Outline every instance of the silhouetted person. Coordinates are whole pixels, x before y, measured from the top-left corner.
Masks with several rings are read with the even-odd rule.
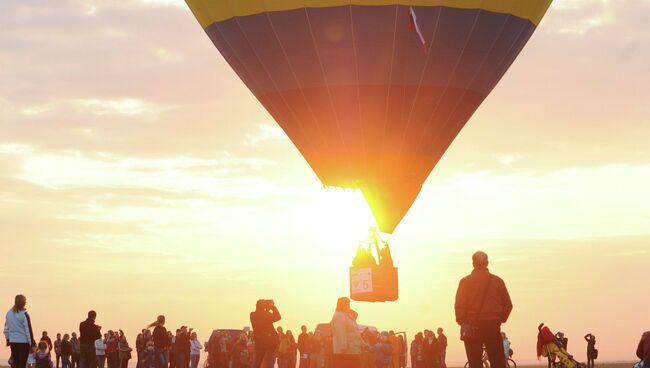
[[[101,337],[97,339],[96,339],[94,343],[95,350],[95,354],[97,358],[97,367],[100,368],[105,368],[106,364],[106,348],[105,339]]]
[[[338,299],[335,312],[330,323],[332,333],[333,355],[332,357],[333,361],[332,368],[359,368],[361,364],[361,359],[360,359],[362,343],[361,335],[356,322],[357,313],[350,308],[350,299],[343,297]]]
[[[563,332],[557,332],[555,335],[556,340],[557,340],[559,346],[565,350],[569,351],[568,350],[568,338],[566,337],[565,336]]]
[[[250,319],[252,328],[254,333],[255,347],[255,358],[253,368],[260,368],[263,362],[267,363],[265,368],[274,368],[276,357],[276,350],[279,344],[279,337],[273,324],[281,320],[281,316],[277,308],[272,300],[258,300],[256,304],[256,310],[250,313]]]
[[[119,364],[119,368],[128,368],[128,362],[132,357],[132,353],[131,355],[132,348],[130,348],[129,344],[123,331],[119,329],[118,350]]]
[[[12,361],[11,368],[25,368],[30,350],[36,347],[36,342],[34,338],[30,317],[26,310],[26,304],[27,300],[25,296],[16,294],[14,306],[7,312],[4,327],[4,333],[7,345],[10,346]]]
[[[164,327],[165,323],[165,315],[159,315],[156,321],[152,323],[148,326],[149,328],[154,327],[152,334],[152,339],[154,344],[155,362],[155,368],[164,368],[168,364],[167,360],[165,356],[165,352],[170,344],[170,340],[166,328]]]
[[[71,345],[70,341],[70,337],[68,334],[64,334],[61,344],[61,352],[62,364],[62,368],[67,368],[71,367],[72,346]]]
[[[595,362],[594,362],[597,357],[598,352],[597,351],[595,347],[596,341],[596,337],[592,334],[590,333],[584,336],[584,337],[587,342],[587,368],[594,368]]]
[[[74,331],[70,340],[70,341],[72,349],[72,354],[71,367],[74,368],[80,368],[80,357],[81,353],[79,339],[78,341],[77,335]]]
[[[507,336],[505,332],[502,332],[501,335],[502,335],[502,339],[504,355],[506,362],[510,357],[511,347],[511,343]]]
[[[424,334],[423,346],[424,364],[425,368],[437,368],[438,362],[434,361],[437,357],[437,341],[433,332],[425,329]]]
[[[97,358],[95,348],[95,341],[102,337],[99,326],[95,324],[96,312],[92,310],[88,312],[87,319],[79,324],[79,328],[80,334],[79,338],[80,350],[80,368],[96,368],[97,364]]]
[[[309,359],[310,345],[309,336],[307,332],[307,327],[303,325],[301,328],[301,332],[298,337],[297,346],[300,356],[299,364],[299,368],[309,368],[309,363],[310,365]]]
[[[414,339],[411,344],[410,349],[411,363],[413,368],[424,368],[424,363],[423,342],[424,338],[422,332],[416,334]]]
[[[48,335],[47,331],[43,331],[39,342],[42,341],[46,343],[46,350],[48,353],[52,350],[53,346],[53,344],[49,336]]]
[[[190,344],[190,335],[193,329],[188,330],[186,326],[182,326],[179,332],[176,337],[175,343],[176,351],[176,356],[177,364],[178,368],[189,368],[190,356],[191,349]]]
[[[60,333],[56,333],[56,339],[53,344],[54,352],[55,350],[56,364],[56,368],[60,368],[61,350],[62,337]]]
[[[447,368],[446,363],[446,351],[448,343],[447,342],[447,337],[444,335],[442,327],[437,329],[438,337],[438,343],[440,351],[439,353],[440,361],[440,368]]]
[[[378,265],[381,267],[393,267],[393,261],[388,243],[385,243],[383,247],[381,249],[378,244],[379,243],[375,243],[376,251],[377,249],[378,259]]]
[[[557,335],[554,335],[548,327],[542,323],[538,326],[537,347],[537,356],[539,360],[541,356],[549,358],[550,360],[554,360],[552,356],[557,357],[565,368],[576,368],[577,364],[573,358],[560,344],[557,339]]]
[[[118,337],[116,332],[109,330],[107,336],[105,340],[106,352],[107,364],[108,368],[119,368]]]
[[[363,244],[359,244],[357,250],[356,256],[353,260],[353,267],[372,267],[378,265],[371,251],[367,246]]]
[[[644,362],[645,367],[650,367],[650,331],[646,331],[642,336],[637,348],[636,354],[638,358]]]
[[[505,368],[505,361],[503,357],[503,348],[500,330],[501,324],[506,322],[513,308],[510,297],[505,284],[502,279],[488,271],[488,257],[486,253],[479,251],[472,256],[472,260],[474,269],[471,274],[467,276],[460,281],[456,296],[455,307],[456,321],[460,326],[470,324],[474,326],[476,330],[475,338],[464,341],[466,353],[470,368],[482,368],[483,344],[485,346],[492,368]]]
[[[37,351],[33,354],[34,359],[33,368],[53,368],[54,366],[52,361],[50,352],[49,352],[47,343],[45,340],[41,340],[38,344]]]

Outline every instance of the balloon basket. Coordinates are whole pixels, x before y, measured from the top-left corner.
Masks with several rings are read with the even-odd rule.
[[[396,301],[399,295],[398,288],[398,270],[396,267],[376,266],[370,267],[351,267],[349,271],[350,275],[350,296],[352,300],[366,302],[381,302]]]

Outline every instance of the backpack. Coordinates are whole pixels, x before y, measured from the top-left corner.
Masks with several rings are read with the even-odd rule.
[[[41,354],[36,353],[34,359],[35,357],[35,365],[34,363],[35,368],[51,368],[49,362],[49,357],[50,356],[46,355],[41,356]]]

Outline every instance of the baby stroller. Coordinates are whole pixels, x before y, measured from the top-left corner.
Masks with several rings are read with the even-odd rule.
[[[560,342],[555,342],[560,352],[556,353],[549,351],[548,347],[544,347],[545,355],[548,360],[548,368],[584,368],[587,366],[583,363],[581,363],[574,359],[572,355],[565,350]]]

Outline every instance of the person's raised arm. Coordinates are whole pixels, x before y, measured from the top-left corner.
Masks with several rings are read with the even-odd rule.
[[[271,316],[271,321],[274,323],[279,321],[281,320],[281,316],[280,313],[275,305],[272,305],[270,310],[269,313],[272,317]]]
[[[590,340],[590,334],[586,334],[584,337],[584,338],[588,343]]]

